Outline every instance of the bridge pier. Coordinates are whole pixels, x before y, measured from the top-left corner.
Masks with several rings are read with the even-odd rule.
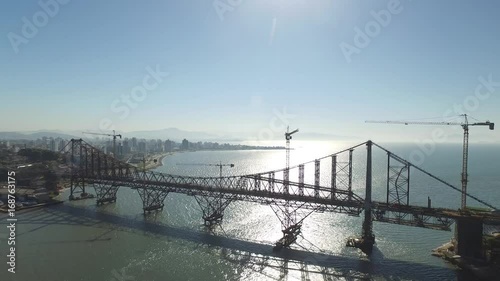
[[[88,193],[86,192],[85,185],[85,181],[83,177],[76,176],[72,176],[71,178],[70,187],[70,191],[69,200],[73,200],[84,199],[88,197]]]
[[[315,211],[310,209],[301,209],[301,205],[292,205],[289,200],[284,202],[276,202],[270,205],[272,209],[280,221],[282,225],[282,229],[283,237],[277,241],[273,250],[279,250],[283,248],[287,248],[296,241],[296,240],[301,233],[301,229],[302,223],[311,213]]]
[[[483,221],[481,220],[464,217],[456,218],[455,235],[455,253],[463,257],[475,258],[480,259],[484,259],[483,242]]]
[[[159,188],[138,187],[137,189],[140,197],[143,202],[143,209],[144,215],[156,210],[163,210],[164,205],[164,201],[169,192],[166,190]]]
[[[100,205],[109,202],[113,203],[116,202],[116,194],[118,190],[118,186],[116,184],[102,183],[96,183],[95,182],[94,187],[96,194],[97,199],[96,201],[97,205]]]
[[[210,225],[221,223],[224,215],[224,211],[227,207],[233,200],[222,198],[223,193],[216,197],[215,194],[208,194],[208,193],[202,196],[194,196],[196,200],[202,211],[202,217],[204,221],[204,226],[212,226]]]

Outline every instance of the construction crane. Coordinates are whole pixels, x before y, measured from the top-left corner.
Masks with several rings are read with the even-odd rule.
[[[112,136],[113,138],[113,156],[116,157],[116,139],[118,136],[121,140],[122,136],[121,134],[117,134],[116,135],[115,130],[113,130],[113,134],[93,133],[95,132],[81,132],[84,134],[95,135],[108,136]]]
[[[289,126],[287,126],[287,132],[285,132],[286,146],[286,168],[285,181],[288,181],[288,175],[290,163],[290,141],[292,138],[292,134],[299,132],[299,129],[297,129],[291,132],[289,130]]]
[[[474,123],[469,123],[467,114],[463,114],[459,116],[464,117],[464,122],[433,122],[411,121],[372,121],[374,120],[364,121],[367,123],[374,123],[397,124],[402,124],[407,125],[411,124],[420,125],[457,125],[462,126],[464,131],[463,142],[463,147],[462,170],[461,177],[462,191],[461,206],[462,210],[465,210],[466,206],[467,184],[468,180],[468,176],[467,172],[468,168],[468,148],[469,130],[469,126],[488,126],[490,130],[494,130],[494,123],[489,121]]]
[[[223,164],[221,163],[217,164],[213,164],[195,163],[177,163],[177,165],[184,165],[201,166],[218,166],[220,170],[220,176],[222,179],[222,168],[227,166],[228,167],[232,168],[236,165],[232,164]]]

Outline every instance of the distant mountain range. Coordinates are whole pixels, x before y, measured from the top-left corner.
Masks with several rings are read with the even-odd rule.
[[[30,140],[35,140],[39,138],[48,137],[57,138],[59,137],[64,139],[79,138],[79,137],[74,135],[52,131],[38,131],[34,132],[0,132],[0,139],[9,140],[23,139]]]
[[[160,139],[164,140],[168,139],[176,141],[181,141],[185,138],[191,141],[209,141],[218,138],[218,135],[216,135],[204,132],[185,131],[177,128],[169,128],[165,129],[146,131],[139,131],[127,132],[121,133],[125,136],[129,136],[132,137],[150,139]]]
[[[243,133],[239,132],[227,133],[212,133],[181,130],[177,128],[165,128],[167,129],[145,131],[117,132],[125,138],[132,138],[132,137],[148,139],[159,139],[164,140],[169,139],[178,142],[182,141],[185,138],[192,142],[204,141],[223,142],[237,142],[257,140],[258,133]],[[21,139],[34,140],[44,137],[61,138],[65,139],[78,138],[92,138],[95,136],[82,134],[82,131],[62,131],[40,130],[39,131],[21,132],[0,132],[0,139],[11,140]],[[309,140],[347,140],[352,139],[355,137],[342,136],[319,133],[311,132],[301,132],[299,137],[296,139]],[[279,140],[283,139],[283,134],[276,133],[268,140]]]

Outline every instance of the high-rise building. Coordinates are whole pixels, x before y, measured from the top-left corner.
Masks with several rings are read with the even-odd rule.
[[[181,150],[188,150],[189,148],[189,141],[187,139],[183,139],[182,142],[181,146]]]
[[[122,144],[122,148],[123,154],[127,154],[130,153],[131,149],[130,151],[130,147],[128,139],[125,139]]]
[[[141,141],[139,142],[138,143],[138,151],[144,153],[146,153],[147,152],[146,147],[147,149],[146,144],[146,142],[145,141]]]
[[[58,150],[62,150],[64,147],[65,149],[65,147],[67,143],[65,140],[62,139],[59,141]],[[65,150],[67,151],[68,147],[67,149],[67,146]]]
[[[168,139],[168,140],[165,141],[164,146],[164,151],[167,152],[172,152],[173,150],[173,142]]]
[[[137,138],[133,137],[131,140],[131,147],[135,149],[137,148],[138,144]]]
[[[53,151],[57,151],[56,141],[52,138],[50,138],[49,143],[49,150]]]
[[[156,144],[156,151],[159,152],[163,152],[164,150],[164,148],[163,143],[161,139],[157,139]]]
[[[116,150],[117,155],[115,156],[120,156],[120,157],[124,155],[123,145],[122,142],[120,142],[116,144],[116,148],[117,152]]]

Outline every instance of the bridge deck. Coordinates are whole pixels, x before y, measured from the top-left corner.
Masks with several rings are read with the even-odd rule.
[[[364,198],[352,192],[350,182],[352,177],[351,162],[339,167],[349,179],[349,186],[344,189],[335,187],[320,185],[320,160],[327,157],[320,158],[314,161],[315,171],[315,184],[308,184],[304,182],[304,164],[297,166],[299,171],[299,182],[289,181],[283,170],[272,171],[258,174],[228,177],[189,177],[172,175],[149,171],[140,171],[135,167],[107,155],[81,140],[72,140],[71,166],[72,194],[79,184],[90,183],[95,185],[116,187],[123,186],[156,192],[161,195],[158,200],[153,200],[157,206],[163,207],[163,198],[170,192],[181,193],[193,196],[214,197],[228,201],[239,200],[271,205],[283,205],[323,212],[327,211],[344,213],[358,217],[362,211],[371,209],[372,220],[397,224],[445,230],[449,230],[454,220],[466,217],[479,220],[487,219],[496,221],[500,221],[500,216],[485,214],[470,214],[451,209],[441,208],[429,208],[418,206],[395,204],[383,202],[373,202],[367,203]],[[412,164],[397,157],[387,150],[390,162],[391,157],[409,169]],[[400,188],[405,182],[398,182],[403,170],[401,169],[394,183],[398,191],[410,196]],[[336,165],[332,165],[332,176],[342,176],[341,171],[335,171]],[[438,178],[422,170],[435,179],[449,186],[454,187]],[[330,155],[334,164],[338,153]],[[275,178],[275,173],[283,173],[283,178]],[[114,200],[116,193],[114,189],[114,194],[105,200]],[[352,156],[352,148],[347,150]],[[397,198],[398,202],[405,198]]]
[[[268,204],[289,202],[291,206],[322,212],[337,212],[355,216],[359,216],[365,205],[364,199],[358,195],[342,190],[332,190],[331,187],[317,186],[294,182],[285,182],[281,180],[273,180],[272,184],[268,178],[250,176],[220,178],[185,177],[159,173],[137,172],[133,176],[123,177],[111,177],[87,178],[88,183],[95,183],[124,186],[139,189],[157,189],[162,191],[186,194],[191,196],[196,195],[222,198],[228,200],[236,200]],[[373,220],[383,222],[442,230],[449,230],[454,220],[459,218],[468,217],[475,219],[492,219],[500,221],[500,217],[488,214],[478,215],[466,214],[457,210],[442,208],[430,208],[419,206],[391,204],[373,201],[371,205],[373,212]],[[328,196],[318,196],[308,195],[315,191],[322,191],[317,194],[328,194]],[[298,194],[299,186],[306,192]],[[282,192],[288,185],[289,193]]]

